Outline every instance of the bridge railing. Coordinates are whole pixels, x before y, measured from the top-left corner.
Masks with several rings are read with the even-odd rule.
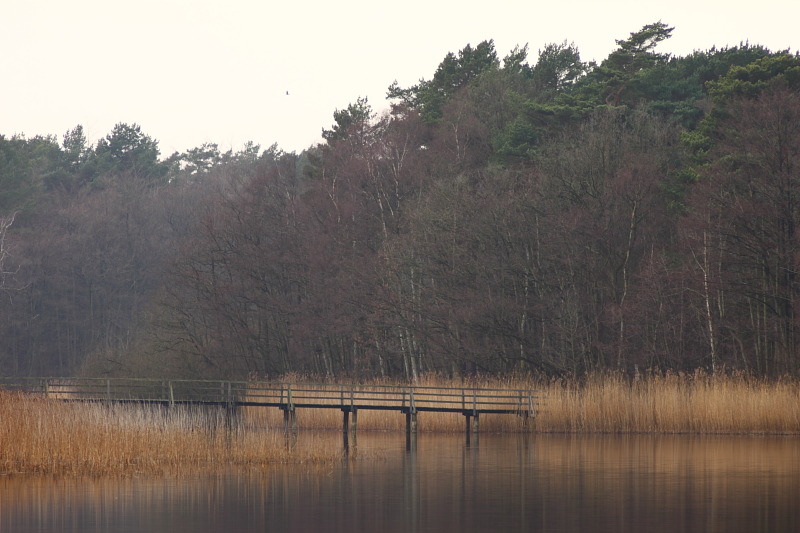
[[[24,391],[66,401],[94,401],[155,403],[172,405],[189,403],[234,406],[244,405],[259,406],[274,406],[292,410],[297,407],[336,408],[353,411],[358,409],[393,410],[411,413],[426,411],[469,413],[512,413],[534,415],[543,400],[542,392],[533,390],[517,389],[455,388],[399,385],[374,385],[196,380],[165,380],[117,378],[0,378],[0,388]]]

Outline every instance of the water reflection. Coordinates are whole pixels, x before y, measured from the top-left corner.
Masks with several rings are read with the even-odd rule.
[[[0,476],[0,531],[21,532],[180,532],[320,531],[377,532],[582,531],[586,532],[695,531],[745,532],[800,531],[800,439],[793,437],[757,437],[481,435],[467,446],[463,436],[420,434],[408,452],[404,435],[359,433],[357,444],[350,439],[350,459],[336,465],[277,465],[265,471],[236,469],[219,474],[198,474],[189,478],[133,479],[66,479]],[[343,446],[341,433],[322,434],[300,433],[297,446],[310,439],[330,440],[330,446]]]

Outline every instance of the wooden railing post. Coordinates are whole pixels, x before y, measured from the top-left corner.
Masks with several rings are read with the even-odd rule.
[[[528,397],[529,409],[529,416],[531,417],[535,417],[536,415],[534,407],[534,403],[532,397],[532,391],[529,391]]]
[[[292,383],[287,383],[287,401],[284,412],[284,417],[285,431],[296,431],[298,428],[295,407],[293,402],[292,387]]]
[[[472,432],[477,433],[479,429],[479,412],[477,406],[477,389],[473,387],[473,409]]]

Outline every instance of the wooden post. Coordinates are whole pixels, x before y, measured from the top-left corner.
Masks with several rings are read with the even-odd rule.
[[[473,415],[477,417],[477,390],[473,388]]]
[[[534,417],[536,416],[534,404],[532,397],[532,392],[529,392],[528,398],[529,406],[529,415],[530,417]]]
[[[287,435],[290,431],[295,432],[298,430],[296,412],[293,406],[291,407],[285,406],[280,408],[284,410],[284,431]]]
[[[287,384],[287,391],[286,402],[280,407],[284,412],[284,431],[287,435],[290,431],[294,431],[298,430],[295,408],[292,395],[291,384]],[[281,402],[283,399],[283,387],[281,384]]]
[[[168,381],[169,391],[169,406],[171,410],[174,406],[174,395],[173,390],[172,381]]]
[[[352,427],[351,425],[353,435],[355,437],[357,429],[357,412],[358,412],[357,408],[353,407],[352,410]]]
[[[350,409],[342,409],[343,413],[343,440],[344,452],[346,456],[349,456],[350,448],[349,435],[352,428],[353,448],[357,445],[356,436],[356,425],[357,411],[352,409],[353,419],[352,427],[349,424]]]
[[[416,413],[411,413],[409,409],[406,412],[406,451],[411,452],[416,450],[416,440],[417,436],[416,427]]]
[[[410,427],[410,432],[416,435],[417,429],[417,414],[414,396],[414,390],[412,386],[409,392],[409,410],[410,416],[407,420]]]
[[[292,393],[291,384],[289,384],[287,393],[288,397],[288,403],[290,412],[291,426],[292,431],[294,432],[298,430],[297,417],[295,407],[293,403],[293,397]]]
[[[474,433],[478,433],[479,429],[479,413],[480,412],[476,411],[473,418],[472,431]]]
[[[406,434],[416,434],[417,430],[417,413],[413,411],[413,414],[410,410],[406,412]]]

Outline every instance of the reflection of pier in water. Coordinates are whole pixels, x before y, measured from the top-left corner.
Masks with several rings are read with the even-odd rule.
[[[25,391],[64,401],[72,401],[160,405],[171,408],[180,405],[204,405],[224,408],[227,416],[234,417],[240,407],[276,407],[283,411],[284,431],[288,434],[297,430],[297,410],[302,409],[338,409],[343,413],[342,426],[345,449],[349,449],[351,435],[354,443],[359,410],[394,411],[405,415],[406,444],[409,450],[415,445],[418,414],[426,412],[459,413],[465,417],[465,431],[468,445],[471,433],[478,434],[480,417],[484,414],[518,415],[526,422],[535,416],[541,397],[538,391],[518,389],[455,388],[390,385],[330,384],[191,380],[165,380],[114,378],[0,378],[0,388]]]

